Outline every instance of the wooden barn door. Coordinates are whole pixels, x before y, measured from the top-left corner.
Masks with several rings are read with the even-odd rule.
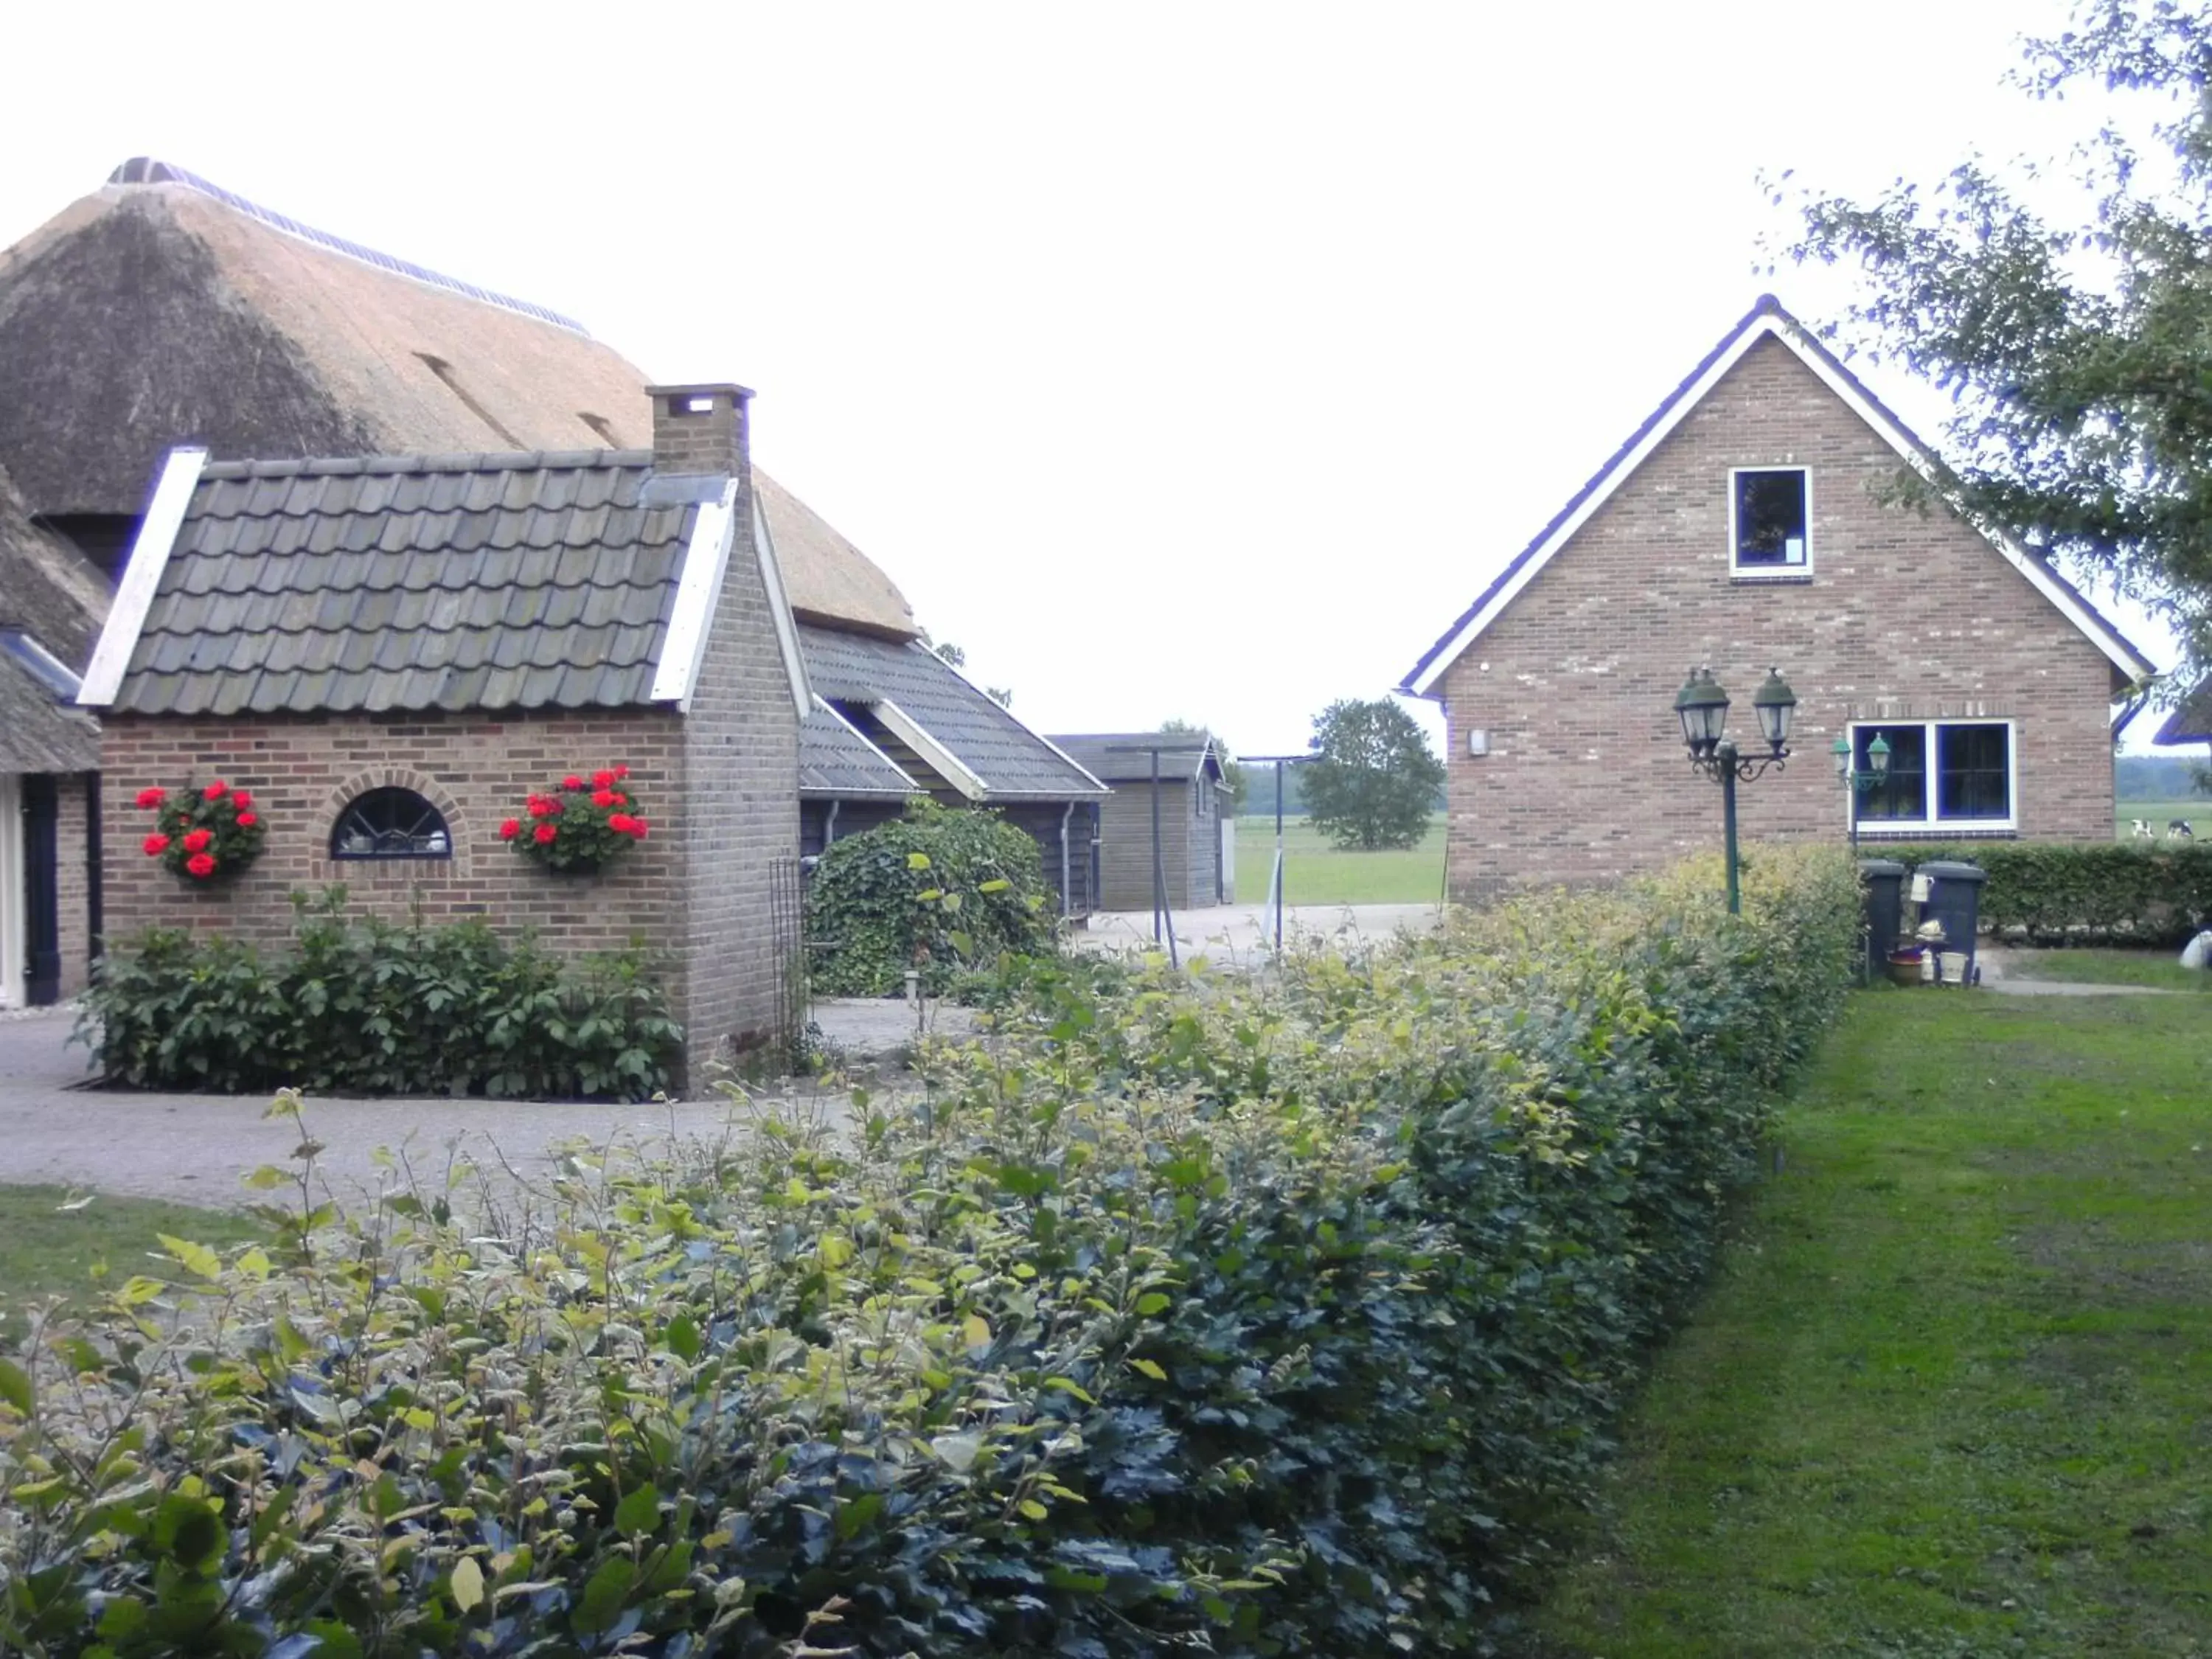
[[[58,803],[57,780],[52,775],[29,775],[22,779],[21,790],[24,942],[26,1000],[32,1006],[48,1006],[58,1000],[62,972],[59,935],[58,846]]]

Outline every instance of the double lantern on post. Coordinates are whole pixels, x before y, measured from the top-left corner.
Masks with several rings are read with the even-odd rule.
[[[1693,670],[1674,702],[1693,769],[1721,784],[1723,793],[1728,908],[1732,915],[1741,911],[1735,789],[1738,780],[1753,781],[1771,766],[1782,770],[1789,756],[1787,739],[1796,699],[1776,667],[1753,696],[1753,706],[1768,753],[1744,757],[1723,734],[1730,700],[1709,668]]]

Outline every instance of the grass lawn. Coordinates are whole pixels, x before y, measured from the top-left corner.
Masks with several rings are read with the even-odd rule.
[[[1778,1135],[1787,1163],[1759,1188],[1708,1298],[1667,1352],[1626,1431],[1623,1455],[1585,1555],[1565,1574],[1540,1618],[1552,1653],[1608,1659],[2118,1655],[2212,1656],[2212,1013],[2194,998],[2008,999],[1987,994],[1861,992]]]
[[[2005,973],[2014,978],[2091,983],[2136,985],[2180,990],[2212,991],[2212,972],[2180,967],[2179,949],[2082,949],[2010,952],[2005,959]]]
[[[1419,847],[1405,851],[1350,852],[1339,850],[1303,817],[1285,819],[1285,886],[1288,904],[1435,902],[1442,897],[1445,817],[1435,814]],[[1267,899],[1274,847],[1274,819],[1270,816],[1237,818],[1236,900],[1240,903],[1261,903]]]
[[[217,1247],[257,1237],[257,1224],[235,1215],[169,1202],[100,1195],[82,1209],[64,1212],[58,1207],[74,1196],[59,1187],[0,1185],[0,1334],[12,1340],[22,1333],[19,1310],[27,1299],[52,1294],[72,1295],[91,1289],[94,1264],[106,1263],[112,1285],[140,1272],[161,1276],[161,1264],[148,1264],[147,1253],[159,1249],[155,1237],[160,1232]]]
[[[2212,840],[2212,797],[2200,796],[2179,800],[2122,801],[2116,805],[2116,835],[2122,840],[2131,839],[2131,820],[2140,817],[2149,823],[2155,839],[2163,842],[2170,821],[2181,818],[2189,822],[2197,841]]]

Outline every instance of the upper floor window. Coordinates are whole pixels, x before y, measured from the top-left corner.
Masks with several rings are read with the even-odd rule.
[[[451,839],[447,825],[438,810],[422,795],[403,787],[391,787],[371,789],[351,800],[341,812],[332,832],[330,854],[334,860],[410,859],[444,859],[452,857]]]
[[[1811,574],[1809,475],[1805,468],[1737,469],[1731,471],[1731,575],[1739,577],[1765,578],[1807,577]]]

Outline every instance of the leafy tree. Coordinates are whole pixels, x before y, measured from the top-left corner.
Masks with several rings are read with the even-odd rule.
[[[1413,847],[1424,834],[1434,799],[1447,775],[1416,720],[1390,701],[1341,700],[1316,715],[1310,746],[1315,757],[1305,764],[1301,782],[1310,819],[1340,848],[1366,849]]]
[[[1903,362],[1953,397],[1948,475],[1939,481],[1973,516],[2013,534],[2040,556],[2102,572],[2172,623],[2198,667],[2212,666],[2212,359],[2204,343],[2212,337],[2212,9],[2202,0],[2081,0],[2063,34],[2027,42],[2017,82],[2033,97],[2057,100],[2070,88],[2100,88],[2118,117],[2074,155],[2077,205],[2061,223],[2027,203],[2023,190],[2047,198],[2049,185],[2032,169],[2011,179],[1972,157],[1931,190],[1902,180],[1868,204],[1808,190],[1799,197],[1803,234],[1784,250],[1795,261],[1856,264],[1864,286],[1838,333],[1845,343]],[[2148,126],[2148,157],[2121,129],[2145,100],[2166,116]]]
[[[1159,729],[1162,735],[1185,736],[1212,738],[1223,771],[1224,780],[1231,790],[1232,812],[1242,812],[1247,794],[1247,781],[1243,770],[1225,746],[1206,726],[1174,719],[1164,722]]]

